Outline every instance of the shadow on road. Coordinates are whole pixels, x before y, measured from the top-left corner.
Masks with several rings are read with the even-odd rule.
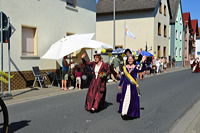
[[[25,120],[21,121],[12,123],[9,125],[9,129],[8,133],[15,133],[16,131],[21,129],[27,126],[29,126],[29,123],[32,121],[28,120]]]
[[[14,97],[27,93],[33,91],[40,90],[37,88],[32,88],[29,90],[27,90],[14,95],[12,96]]]
[[[99,109],[97,112],[100,112],[106,109],[110,106],[114,104],[106,101],[104,107]]]

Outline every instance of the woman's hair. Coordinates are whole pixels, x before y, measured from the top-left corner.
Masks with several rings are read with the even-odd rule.
[[[77,71],[80,72],[81,71],[80,67],[77,67]]]
[[[133,55],[131,55],[127,57],[126,64],[129,64],[128,60],[130,56],[131,57],[132,57],[134,61],[133,62],[134,65],[136,65],[136,63],[135,56]]]
[[[126,49],[124,53],[125,54],[128,52],[130,52],[131,55],[132,53],[130,49]]]
[[[101,55],[97,54],[93,56],[95,57],[94,58],[97,56],[100,60],[102,59]]]

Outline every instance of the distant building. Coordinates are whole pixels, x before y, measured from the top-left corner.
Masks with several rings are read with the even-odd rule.
[[[11,38],[11,58],[12,64],[11,69],[14,76],[11,82],[12,89],[16,89],[25,88],[32,85],[34,78],[32,72],[32,66],[39,66],[41,70],[45,72],[57,69],[61,65],[55,60],[49,60],[41,59],[42,55],[46,52],[51,45],[60,39],[64,36],[79,33],[95,33],[96,29],[96,0],[0,0],[0,11],[2,11],[10,18],[11,24],[15,27],[16,31]],[[8,63],[7,46],[5,43],[4,48],[4,71],[8,71]]]
[[[184,65],[189,65],[189,61],[191,57],[189,56],[192,55],[193,48],[192,45],[192,30],[191,19],[190,14],[188,11],[187,13],[183,13],[184,25],[185,33],[185,37],[184,52]]]
[[[199,36],[198,24],[198,20],[191,20],[192,28],[192,37],[191,35],[192,43],[192,53],[191,51],[192,55],[190,56],[195,57],[196,57],[196,52],[197,54],[196,49],[196,42],[197,44],[196,39],[197,41],[197,36]]]
[[[169,41],[169,27],[170,19],[172,16],[170,7],[169,0],[130,0],[116,0],[116,47],[129,48],[133,50],[137,50],[142,47],[144,51],[147,44],[148,51],[155,54],[159,57],[168,57]],[[96,39],[105,42],[109,44],[113,44],[113,0],[100,0],[97,5],[97,16]],[[125,24],[129,31],[130,31],[135,35],[136,39],[128,37],[125,38]]]
[[[172,12],[172,19],[170,21],[171,30],[170,41],[170,55],[171,59],[174,58],[175,58],[176,62],[176,67],[184,66],[183,65],[183,50],[185,41],[184,30],[184,25],[182,13],[182,5],[181,0],[170,0],[170,5]]]
[[[198,57],[200,60],[200,35],[199,33],[196,38],[196,42],[195,45],[196,43],[195,49],[196,47],[195,53],[195,57]],[[198,27],[198,32],[200,33],[200,27]]]

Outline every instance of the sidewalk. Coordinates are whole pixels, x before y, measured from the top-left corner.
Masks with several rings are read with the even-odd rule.
[[[13,95],[12,99],[4,100],[7,105],[10,105],[24,102],[40,99],[49,97],[54,96],[61,95],[65,94],[72,93],[79,91],[83,91],[77,89],[65,91],[60,89],[61,88],[55,87],[51,87],[53,88],[29,88],[17,90],[12,91],[12,97]]]
[[[198,102],[194,104],[192,108],[187,112],[179,119],[177,121],[174,126],[170,131],[169,133],[200,133],[200,101],[198,101]]]
[[[149,75],[145,75],[145,78],[147,78],[161,75],[169,73],[178,72],[179,71],[188,70],[191,68],[189,66],[185,67],[179,67],[167,68],[166,71],[167,72],[157,73]]]

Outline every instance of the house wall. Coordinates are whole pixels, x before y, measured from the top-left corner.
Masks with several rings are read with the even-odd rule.
[[[52,44],[60,39],[65,36],[67,32],[72,33],[95,33],[96,29],[96,2],[92,0],[86,0],[82,1],[78,0],[77,7],[75,8],[66,7],[66,3],[65,0],[19,0],[21,1],[15,0],[1,0],[1,6],[0,10],[2,10],[6,15],[10,17],[11,24],[15,27],[16,30],[11,38],[11,56],[12,62],[11,71],[23,71],[32,70],[32,66],[40,66],[40,69],[55,69],[57,61],[53,60],[48,60],[40,59]],[[36,39],[37,43],[36,49],[36,54],[30,57],[22,56],[22,26],[32,27],[36,28],[37,35]],[[7,46],[5,43],[4,48],[4,70],[7,71],[8,69]]]
[[[169,27],[171,27],[171,31],[170,42],[170,55],[172,59],[174,57],[175,59],[175,37],[176,39],[175,30],[175,25],[173,24]]]
[[[197,59],[197,56],[200,60],[200,39],[197,39],[196,42],[196,49],[195,56]],[[197,53],[198,53],[198,54],[197,55]]]
[[[185,34],[185,38],[184,51],[184,55],[185,59],[184,57],[185,63],[186,66],[187,64],[187,63],[189,60],[189,40],[190,36],[189,29],[189,25],[186,26]]]
[[[174,48],[175,52],[175,57],[177,65],[178,66],[183,66],[183,56],[182,58],[183,54],[182,54],[183,52],[182,51],[184,39],[183,28],[183,21],[181,9],[180,4],[179,4],[177,16],[175,24],[175,50]],[[178,33],[178,37],[176,37],[176,30]]]
[[[153,11],[139,11],[141,12],[121,13],[116,13],[116,46],[123,46],[123,48],[129,48],[133,50],[137,50],[140,48],[145,49],[146,44],[148,45],[148,49],[149,48],[153,46],[154,27],[153,29],[154,24]],[[113,46],[113,18],[112,14],[108,14],[106,15],[97,15],[97,21],[96,30],[97,34],[96,36],[97,40],[101,41]],[[129,36],[125,37],[125,23],[128,28],[136,37],[136,39],[130,38]],[[126,45],[124,45],[125,43],[126,41]]]
[[[161,0],[162,6],[162,15],[159,11],[160,6],[159,2],[155,11],[155,18],[154,22],[155,20],[154,27],[154,45],[153,50],[155,55],[156,54],[158,56],[163,57],[164,55],[164,47],[166,47],[166,57],[170,56],[168,55],[169,47],[169,25],[170,17],[169,10],[167,2],[167,0]],[[161,23],[161,35],[158,35],[158,23]],[[164,35],[164,25],[166,25],[167,36],[165,38]],[[165,4],[167,8],[166,9],[166,17],[164,14],[164,6]],[[157,49],[159,45],[160,47],[160,55],[158,55],[158,51]]]
[[[14,33],[11,38],[11,74],[15,76],[11,81],[11,89],[19,89],[28,87],[32,86],[34,78],[32,71],[32,66],[39,66],[43,73],[50,71],[60,68],[61,62],[60,60],[51,60],[41,59],[41,58],[51,45],[60,39],[68,33],[96,33],[96,1],[92,0],[78,0],[76,8],[66,6],[66,0],[4,0],[0,0],[0,11],[2,11],[10,18],[11,24],[15,27],[16,31]],[[33,56],[22,56],[22,26],[36,28],[36,40],[37,44],[35,47],[35,52]],[[8,71],[8,63],[7,44],[2,45],[4,49],[3,58],[4,64],[0,64],[4,66],[4,71]],[[0,53],[1,56],[1,50]],[[0,60],[1,63],[1,57]]]

